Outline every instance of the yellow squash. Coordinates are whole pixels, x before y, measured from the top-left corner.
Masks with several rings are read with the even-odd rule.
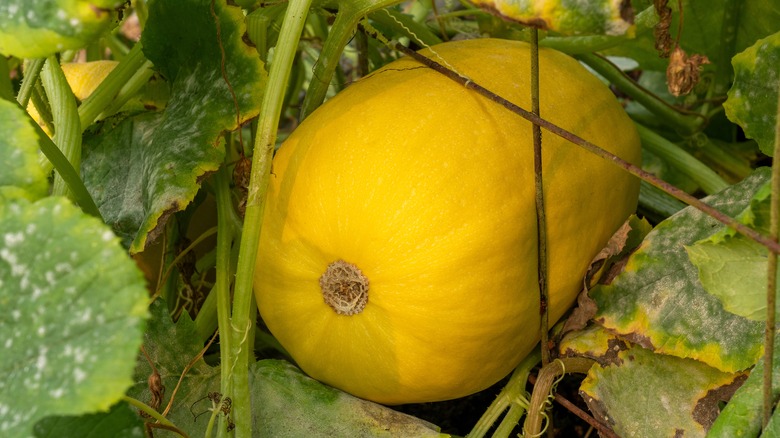
[[[321,381],[367,399],[389,404],[446,400],[482,390],[508,374],[538,343],[540,322],[537,277],[537,251],[531,123],[411,59],[401,59],[350,86],[307,118],[282,146],[274,160],[254,282],[258,305],[265,323],[306,373]],[[543,156],[549,253],[550,319],[555,322],[573,303],[590,260],[636,207],[639,182],[613,165],[545,131]],[[609,90],[573,59],[554,50],[540,49],[542,116],[635,163],[640,160],[640,146],[634,127]],[[483,39],[441,44],[422,52],[525,108],[530,108],[528,44],[501,40]]]

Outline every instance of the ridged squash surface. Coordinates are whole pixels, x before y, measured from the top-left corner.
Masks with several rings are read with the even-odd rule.
[[[315,111],[288,138],[274,157],[255,275],[255,290],[261,317],[303,370],[313,377],[362,398],[389,404],[435,401],[460,397],[486,388],[508,374],[538,343],[540,323],[537,272],[537,244],[531,123],[410,58],[403,58],[354,83]],[[614,165],[544,131],[543,169],[549,255],[550,322],[558,320],[576,299],[589,262],[636,207],[639,182]],[[541,116],[634,163],[640,160],[639,140],[633,125],[609,89],[572,58],[550,49],[540,49]],[[490,38],[440,44],[422,52],[522,107],[530,108],[530,47],[524,43]],[[338,314],[325,300],[320,282],[328,267],[340,260],[354,266],[368,283],[366,306],[352,315]]]

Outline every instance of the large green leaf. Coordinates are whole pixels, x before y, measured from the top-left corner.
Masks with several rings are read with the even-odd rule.
[[[218,139],[223,132],[234,130],[242,123],[258,114],[261,96],[266,78],[263,66],[255,51],[241,40],[245,30],[241,9],[234,7],[226,7],[223,0],[214,2],[215,12],[219,18],[219,39],[216,20],[211,14],[211,0],[192,0],[173,2],[159,0],[149,2],[149,18],[142,37],[145,54],[171,83],[171,97],[164,112],[153,115],[141,115],[116,124],[107,122],[92,136],[85,140],[82,171],[107,223],[118,224],[118,232],[128,241],[132,240],[131,252],[141,252],[149,239],[158,235],[170,214],[183,210],[193,199],[205,177],[219,167],[226,152]],[[232,88],[224,80],[220,42],[225,51],[224,69]],[[239,121],[236,116],[237,106],[240,113]]]
[[[733,229],[725,228],[687,248],[690,261],[698,268],[700,280],[705,289],[720,299],[726,310],[753,320],[762,321],[766,320],[766,308],[768,249],[762,245],[737,233]],[[763,233],[768,234],[770,218],[770,203],[771,187],[768,182],[758,192],[751,202],[749,207],[740,216],[740,221]]]
[[[20,107],[11,102],[0,99],[0,197],[4,195],[8,197],[24,196],[30,200],[34,200],[44,196],[48,189],[46,177],[38,162],[37,154],[38,148],[38,135],[31,124],[31,120]]]
[[[646,237],[642,245],[628,260],[624,271],[609,285],[601,285],[591,290],[591,296],[596,302],[599,309],[595,319],[608,329],[656,352],[682,357],[697,359],[726,372],[746,369],[756,363],[762,351],[763,324],[727,312],[716,297],[707,292],[699,282],[697,269],[688,259],[685,247],[710,235],[722,225],[698,210],[688,207],[660,224]],[[764,167],[742,182],[705,199],[707,203],[734,217],[747,207],[755,192],[769,179],[769,169]]]
[[[758,41],[732,59],[735,74],[734,84],[728,93],[728,98],[724,105],[728,118],[742,127],[747,137],[755,139],[763,153],[770,156],[774,155],[775,141],[775,132],[778,109],[778,94],[780,90],[780,75],[778,75],[778,66],[780,66],[780,31]]]
[[[11,200],[0,197],[0,305],[3,311],[0,321],[0,337],[3,347],[0,366],[0,436],[19,437],[30,436],[34,424],[43,417],[54,415],[74,415],[105,410],[118,401],[130,385],[134,359],[140,345],[143,322],[146,316],[147,293],[142,275],[108,228],[95,218],[87,216],[63,198],[45,198],[34,203],[21,199]]]
[[[302,371],[285,361],[275,360],[263,360],[253,365],[250,370],[253,395],[253,403],[255,407],[254,430],[257,436],[279,437],[286,436],[292,437],[303,436],[314,438],[341,437],[438,437],[443,436],[434,425],[375,403],[357,398],[307,377]]]
[[[604,367],[597,365],[591,368],[580,389],[591,411],[610,425],[620,437],[703,437],[719,413],[718,405],[729,397],[744,379],[744,374],[725,373],[698,361],[656,354],[637,345],[625,351],[620,351],[615,362]]]
[[[116,23],[116,8],[123,4],[124,0],[3,0],[0,4],[0,54],[23,58],[34,58],[45,57],[64,50],[80,48],[95,40]]]

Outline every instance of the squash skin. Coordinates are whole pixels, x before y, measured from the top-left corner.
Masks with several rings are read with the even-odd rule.
[[[538,343],[540,322],[537,277],[537,246],[530,122],[406,57],[384,67],[342,91],[307,118],[284,143],[274,159],[255,274],[255,290],[260,313],[268,327],[306,373],[319,380],[363,398],[386,404],[438,401],[460,397],[485,389],[507,375]],[[590,260],[636,207],[639,182],[621,169],[545,131],[543,153],[549,260],[550,322],[557,321],[574,302]],[[550,49],[540,49],[541,116],[632,162],[640,161],[640,144],[634,126],[609,90],[572,58]],[[422,53],[448,64],[475,81],[524,108],[530,108],[530,47],[524,43],[489,38],[440,44]],[[324,302],[318,281],[330,263],[340,259],[355,265],[369,278],[368,304],[360,314],[339,316]]]

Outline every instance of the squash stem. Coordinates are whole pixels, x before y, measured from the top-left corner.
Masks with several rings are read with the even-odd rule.
[[[642,147],[657,155],[686,175],[695,181],[708,195],[724,189],[730,185],[725,180],[712,169],[692,155],[664,137],[638,123],[635,123],[638,132],[642,143]]]
[[[301,111],[300,120],[304,119],[320,105],[324,100],[333,75],[337,68],[343,49],[353,36],[360,20],[372,12],[400,2],[400,0],[359,0],[361,1],[340,2],[338,14],[325,42],[321,53],[315,66],[310,87],[307,91]]]
[[[773,364],[776,318],[776,304],[778,264],[778,253],[770,250],[768,258],[767,305],[767,316],[765,328],[765,346],[764,359],[762,424],[765,429],[772,415],[773,405]],[[780,233],[780,165],[773,163],[772,170],[770,220],[770,238],[777,243]],[[778,95],[778,107],[775,130],[775,140],[774,157],[780,156],[780,95]]]
[[[78,175],[80,170],[81,158],[81,129],[75,97],[55,56],[49,56],[41,73],[41,79],[51,105],[56,130],[53,140],[65,156]],[[75,198],[66,183],[60,175],[56,173],[51,194]]]
[[[34,86],[38,79],[41,71],[45,62],[45,58],[37,58],[25,62],[24,76],[17,97],[17,102],[19,102],[22,107],[26,109],[32,94]]]
[[[701,131],[706,123],[706,118],[698,113],[686,112],[670,105],[657,96],[641,86],[608,60],[593,53],[576,55],[577,59],[583,62],[605,78],[612,84],[635,100],[651,112],[660,118],[671,127],[683,135],[691,135]]]
[[[233,345],[235,356],[235,363],[222,365],[232,367],[234,388],[233,409],[236,438],[250,438],[252,434],[251,399],[249,389],[249,366],[252,348],[247,335],[255,323],[252,317],[253,292],[252,288],[255,264],[265,203],[266,190],[270,180],[272,159],[275,146],[279,119],[286,89],[301,33],[311,4],[311,0],[291,0],[287,8],[269,73],[269,80],[261,105],[257,128],[244,223],[237,266],[232,317],[232,333],[223,335],[237,336]]]
[[[232,201],[229,186],[229,178],[227,168],[224,164],[215,174],[213,187],[217,206],[217,216],[216,277],[214,292],[216,296],[217,318],[220,336],[220,358],[222,364],[230,364],[235,359],[230,355],[234,352],[233,345],[235,340],[232,334],[230,316],[231,307],[230,284],[230,253],[233,240],[233,233],[231,219]],[[221,366],[221,389],[223,394],[233,396],[232,377],[232,368],[228,366]]]
[[[531,370],[541,361],[541,351],[537,348],[523,360],[513,372],[508,382],[475,425],[469,434],[467,438],[481,438],[485,436],[496,421],[508,407],[515,406],[510,418],[504,417],[501,424],[505,423],[509,426],[498,426],[503,431],[507,432],[503,435],[498,435],[498,429],[492,437],[508,437],[514,427],[524,411],[528,406],[528,395],[525,389]]]

